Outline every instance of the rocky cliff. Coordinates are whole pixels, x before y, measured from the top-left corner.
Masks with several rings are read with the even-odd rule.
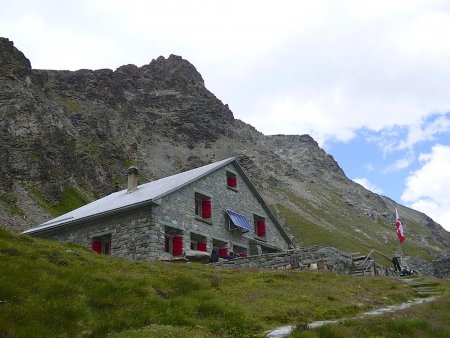
[[[61,71],[32,69],[30,62],[8,39],[0,38],[0,45],[0,224],[18,231],[41,222],[111,192],[116,184],[125,186],[126,170],[130,164],[140,166],[142,173],[141,181],[152,180],[231,156],[237,157],[299,245],[326,244],[350,251],[368,252],[371,247],[391,255],[398,247],[393,223],[395,207],[401,213],[408,238],[403,248],[405,253],[426,258],[444,254],[449,247],[450,234],[426,215],[398,204],[386,197],[374,194],[348,179],[333,157],[325,153],[309,135],[283,135],[265,136],[249,125],[235,118],[229,108],[207,90],[202,77],[192,64],[178,56],[160,57],[141,67],[127,65],[115,69]]]

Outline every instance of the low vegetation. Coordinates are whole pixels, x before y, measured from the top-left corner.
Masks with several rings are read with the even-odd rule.
[[[18,216],[24,216],[23,212],[18,205],[18,201],[17,196],[16,196],[11,192],[5,192],[0,194],[0,205],[6,208],[11,214],[11,215]]]
[[[49,203],[39,192],[35,187],[29,187],[31,193],[40,206],[50,214],[55,217],[59,216],[65,213],[69,212],[86,204],[88,201],[78,190],[73,187],[65,187],[63,190],[58,203],[54,204]]]
[[[442,337],[450,337],[450,296],[448,294],[429,304],[421,304],[398,312],[375,317],[367,318],[360,320],[352,320],[344,321],[338,324],[327,325],[315,330],[306,330],[300,326],[291,337],[352,337],[358,338],[375,337]]]
[[[121,337],[230,337],[263,336],[265,331],[285,324],[300,325],[316,320],[348,317],[376,307],[403,302],[416,296],[416,290],[394,279],[364,278],[336,275],[332,273],[279,271],[275,272],[225,270],[196,264],[185,264],[181,265],[157,262],[136,262],[95,254],[86,248],[18,235],[0,227],[0,333],[0,337],[102,336]],[[445,283],[440,282],[442,289],[447,287]]]

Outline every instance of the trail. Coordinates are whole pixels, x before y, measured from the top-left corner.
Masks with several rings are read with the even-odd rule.
[[[384,314],[394,312],[408,308],[414,305],[421,304],[433,301],[440,294],[436,289],[434,283],[421,282],[419,279],[412,279],[402,278],[401,280],[406,283],[411,287],[416,288],[420,298],[413,299],[401,304],[388,306],[368,311],[357,316],[332,320],[320,320],[307,324],[307,329],[315,329],[328,324],[337,324],[337,323],[349,320],[362,319],[367,317],[383,315]],[[295,330],[296,326],[292,325],[286,325],[288,326],[279,327],[267,333],[267,338],[280,338],[288,336]]]

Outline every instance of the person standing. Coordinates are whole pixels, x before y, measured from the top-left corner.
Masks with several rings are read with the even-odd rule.
[[[219,261],[219,255],[217,251],[218,250],[213,249],[211,253],[211,256],[209,261],[210,263],[214,263]]]
[[[392,262],[394,266],[394,270],[400,272],[400,274],[402,270],[399,262],[399,257],[395,256],[394,258],[393,256]]]

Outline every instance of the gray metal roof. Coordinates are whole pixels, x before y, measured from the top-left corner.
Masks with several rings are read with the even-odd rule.
[[[46,230],[66,224],[89,219],[95,216],[105,215],[156,201],[166,195],[185,186],[190,183],[197,180],[222,167],[234,161],[234,158],[227,159],[164,178],[141,185],[135,190],[127,193],[127,189],[117,192],[111,194],[81,207],[28,230],[22,233],[29,234]]]

